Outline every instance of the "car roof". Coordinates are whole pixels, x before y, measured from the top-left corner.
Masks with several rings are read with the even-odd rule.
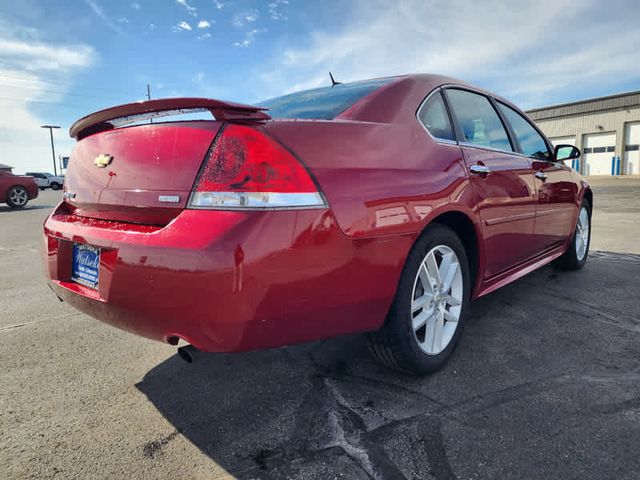
[[[385,123],[406,123],[414,120],[418,107],[433,90],[442,86],[452,86],[465,88],[497,99],[504,103],[521,111],[518,107],[506,99],[494,93],[453,77],[435,74],[409,74],[400,76],[384,77],[393,80],[379,88],[360,100],[336,117],[336,119],[367,121]]]

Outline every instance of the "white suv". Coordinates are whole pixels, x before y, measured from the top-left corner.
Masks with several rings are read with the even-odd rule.
[[[38,187],[42,190],[46,188],[50,188],[53,190],[58,190],[62,188],[64,181],[64,176],[56,176],[52,174],[48,173],[40,172],[27,172],[26,175],[34,178]]]

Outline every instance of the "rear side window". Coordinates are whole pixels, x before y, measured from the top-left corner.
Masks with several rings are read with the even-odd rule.
[[[430,96],[426,102],[421,106],[418,112],[418,119],[433,136],[439,139],[454,140],[453,130],[450,121],[442,96],[440,92],[436,92]]]
[[[488,99],[482,95],[458,89],[447,89],[446,93],[452,110],[463,134],[463,141],[479,146],[508,151],[513,151],[506,131],[497,113]]]
[[[508,106],[498,102],[498,107],[504,116],[514,132],[523,154],[535,158],[545,160],[550,160],[551,154],[545,141],[535,128],[520,114]]]
[[[273,118],[280,119],[322,119],[331,120],[370,93],[394,80],[393,78],[384,78],[336,85],[332,87],[326,87],[303,91],[263,101],[256,104],[269,109],[267,113]]]

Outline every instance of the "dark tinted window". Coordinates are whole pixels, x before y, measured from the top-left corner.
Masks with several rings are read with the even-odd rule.
[[[511,108],[499,102],[498,103],[499,108],[511,126],[519,143],[523,154],[536,158],[545,160],[549,160],[551,156],[546,143],[543,138],[533,126],[520,114]]]
[[[504,127],[497,113],[488,99],[481,95],[459,89],[447,89],[447,97],[464,136],[464,141],[475,145],[508,151],[513,151]]]
[[[269,109],[267,113],[273,118],[326,119],[332,119],[351,106],[366,95],[394,80],[390,78],[342,84],[331,87],[326,87],[298,92],[256,103]]]
[[[450,140],[454,140],[452,128],[441,93],[437,92],[431,95],[427,101],[423,104],[418,113],[418,118],[431,134],[437,138]]]

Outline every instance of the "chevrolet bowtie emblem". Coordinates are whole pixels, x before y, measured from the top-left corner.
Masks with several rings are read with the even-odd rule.
[[[101,168],[105,168],[107,166],[112,162],[113,158],[113,156],[106,154],[100,154],[94,159],[94,163],[97,167]]]

